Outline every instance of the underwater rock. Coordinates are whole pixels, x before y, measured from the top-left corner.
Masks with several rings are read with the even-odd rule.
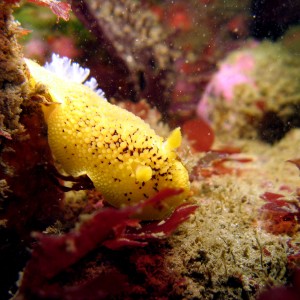
[[[23,128],[18,135],[12,132],[2,137],[1,168],[0,189],[1,201],[0,261],[1,269],[1,299],[7,299],[18,276],[18,271],[23,270],[15,299],[83,300],[114,299],[256,299],[262,291],[277,286],[284,286],[262,296],[270,297],[280,290],[285,297],[299,292],[297,269],[300,265],[299,232],[299,171],[289,160],[299,165],[300,129],[288,131],[279,142],[272,145],[249,139],[242,140],[233,134],[230,146],[223,143],[218,131],[213,131],[199,121],[186,123],[189,130],[199,127],[209,138],[198,145],[200,150],[210,152],[193,154],[187,151],[182,161],[191,160],[195,165],[190,174],[192,199],[196,205],[180,205],[171,216],[161,221],[151,222],[140,221],[132,218],[145,204],[158,205],[168,196],[175,196],[180,190],[163,191],[145,203],[119,209],[108,207],[101,194],[95,191],[72,191],[64,194],[57,185],[62,184],[61,180],[73,180],[74,186],[64,181],[64,189],[84,188],[82,182],[64,175],[54,178],[52,154],[48,145],[47,130],[40,104],[47,95],[45,86],[39,85],[31,90],[26,81],[30,74],[22,65],[20,70],[25,79],[23,84],[26,92],[21,109],[19,122]],[[228,93],[218,95],[229,103],[236,93],[234,84],[245,85],[255,90],[258,85],[248,74],[236,77],[233,71]],[[141,118],[155,123],[160,117],[142,102],[137,105],[124,103],[134,111],[139,110]],[[169,136],[167,126],[156,125],[161,136]],[[204,4],[222,5],[225,1],[200,0]],[[265,103],[259,101],[255,104],[263,112]],[[276,106],[267,109],[278,114]],[[276,96],[277,81],[276,77],[273,91]],[[232,5],[240,1],[232,0],[225,3]],[[269,94],[266,103],[271,102],[273,94]],[[290,119],[297,124],[297,114]],[[240,72],[245,69],[239,67],[232,70]],[[22,64],[22,54],[18,52],[18,56]],[[268,126],[270,118],[262,123]],[[252,69],[247,59],[245,65]],[[233,108],[241,106],[237,101]],[[185,144],[189,144],[188,139],[183,139]],[[295,283],[292,287],[293,274]]]
[[[22,132],[23,128],[19,121],[21,110],[21,105],[26,95],[26,87],[25,82],[26,80],[24,72],[24,63],[21,58],[21,49],[17,41],[17,36],[20,32],[20,31],[12,16],[12,6],[2,2],[0,5],[0,140],[3,137],[10,139],[12,134]]]
[[[11,289],[15,289],[15,283],[18,277],[17,273],[23,267],[28,256],[27,247],[31,241],[30,235],[32,230],[43,230],[60,217],[60,213],[62,194],[54,184],[46,167],[47,163],[53,162],[45,134],[45,126],[40,109],[31,98],[30,91],[27,84],[27,74],[21,47],[17,42],[17,37],[21,35],[23,31],[14,20],[12,14],[14,4],[8,3],[11,1],[1,1],[0,6],[0,145],[0,177],[1,181],[0,192],[0,245],[1,282],[0,299],[6,299]]]
[[[248,46],[233,52],[224,60],[219,64],[219,69],[213,77],[198,105],[198,114],[210,121],[212,126],[217,134],[222,135],[225,139],[230,140],[236,138],[260,138],[266,142],[273,143],[281,139],[291,128],[298,127],[300,123],[299,116],[300,99],[299,95],[300,89],[299,81],[300,79],[299,72],[300,62],[299,58],[291,53],[283,46],[278,43],[264,42],[260,44],[251,41]]]
[[[84,1],[71,1],[72,8],[77,17],[90,29],[97,38],[99,42],[109,55],[110,64],[114,65],[115,71],[119,72],[123,75],[123,79],[127,85],[131,86],[130,94],[124,96],[136,100],[144,98],[153,105],[155,105],[164,113],[169,103],[169,94],[172,89],[174,73],[173,63],[179,52],[172,47],[171,43],[168,39],[169,34],[158,21],[155,15],[139,2],[128,0],[114,1],[106,0],[94,1],[86,0]]]
[[[180,287],[175,288],[178,295],[186,299],[256,299],[260,292],[272,287],[290,285],[290,277],[299,267],[299,222],[299,198],[297,190],[299,186],[298,168],[285,161],[285,157],[297,157],[300,143],[300,129],[293,129],[280,142],[272,146],[256,140],[235,140],[231,146],[241,145],[241,153],[223,154],[210,153],[211,157],[202,162],[202,167],[194,170],[191,176],[199,176],[191,182],[199,207],[189,222],[184,223],[169,239],[171,246],[167,256],[167,262],[170,267],[182,274],[185,280]],[[272,201],[272,195],[266,203],[262,198],[267,191],[281,196],[280,202]],[[217,164],[224,159],[223,166]]]

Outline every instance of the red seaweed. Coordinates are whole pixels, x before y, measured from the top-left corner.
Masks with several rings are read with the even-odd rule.
[[[209,151],[214,141],[214,134],[213,130],[209,125],[208,123],[203,120],[199,118],[197,119],[189,120],[184,123],[182,127],[182,129],[184,133],[191,142],[191,145],[194,150],[200,152],[205,151]]]
[[[252,158],[246,158],[248,157],[242,158],[230,157],[229,155],[221,153],[216,152],[212,152],[207,155],[212,158],[207,162],[203,165],[203,158],[200,162],[200,165],[196,168],[201,176],[208,178],[214,175],[221,176],[219,175],[230,174],[241,174],[243,170],[239,168],[235,167],[229,167],[224,164],[228,162],[247,163],[252,161]]]
[[[241,149],[236,147],[228,146],[226,146],[216,150],[213,150],[211,151],[219,153],[224,154],[236,154],[241,153]]]
[[[279,194],[275,193],[267,192],[260,197],[268,202],[262,206],[261,210],[262,218],[264,221],[264,229],[274,234],[281,234],[285,233],[291,235],[292,235],[299,229],[300,209],[299,201],[290,202],[286,200],[284,195]]]
[[[58,19],[61,18],[66,21],[68,21],[70,16],[71,6],[69,3],[62,2],[58,0],[26,0],[29,2],[36,4],[40,6],[45,6],[49,7],[52,11],[58,18]],[[5,0],[3,1],[9,4],[15,4],[21,2],[21,0]]]
[[[292,164],[296,165],[299,170],[300,170],[300,159],[294,159],[293,160],[289,160],[286,162],[294,163]]]
[[[296,269],[294,272],[292,286],[288,286],[276,287],[264,292],[259,295],[258,300],[283,300],[281,299],[290,300],[299,300],[300,290],[300,269]]]
[[[20,293],[28,296],[28,298],[35,297],[42,299],[69,299],[74,290],[80,294],[87,289],[87,286],[93,285],[93,281],[89,281],[85,284],[81,286],[70,287],[62,287],[57,283],[52,283],[60,273],[64,272],[93,250],[97,249],[102,245],[114,249],[118,249],[125,246],[138,247],[147,245],[150,240],[165,238],[170,234],[195,211],[196,205],[185,204],[177,208],[172,215],[163,221],[143,224],[130,217],[137,214],[145,207],[149,205],[156,206],[166,198],[181,193],[181,190],[174,190],[168,189],[162,191],[152,198],[146,201],[136,205],[120,209],[108,208],[101,209],[80,225],[78,229],[62,235],[58,236],[35,233],[34,237],[38,240],[33,249],[31,258],[28,263],[25,269],[20,289]],[[101,295],[97,298],[81,297],[77,295],[77,299],[101,299],[102,295],[106,295],[108,291],[106,286],[101,285],[94,289],[97,295]],[[115,277],[119,280],[125,277],[120,274],[112,274],[108,273],[108,276]],[[101,280],[95,278],[92,280],[100,281],[107,280],[106,274],[100,274]]]
[[[288,265],[289,269],[293,270],[299,268],[300,264],[300,246],[297,242],[296,240],[290,239],[287,243],[287,245],[289,249],[288,261]],[[300,287],[300,282],[299,285]]]
[[[48,172],[46,165],[53,164],[53,160],[50,149],[47,143],[45,126],[42,117],[38,114],[34,115],[24,108],[21,120],[27,131],[14,137],[14,139],[6,141],[6,146],[10,151],[3,152],[1,156],[4,167],[0,169],[1,178],[6,180],[9,187],[5,200],[2,205],[2,209],[0,213],[0,217],[7,220],[7,229],[16,231],[22,240],[28,240],[31,230],[43,230],[48,226],[57,220],[62,218],[63,212],[63,193],[53,184]]]
[[[70,20],[69,19],[70,12],[71,8],[71,5],[67,3],[56,0],[28,0],[26,1],[31,2],[41,6],[48,6],[52,11],[58,18],[58,19],[61,18],[66,21]]]
[[[125,232],[124,232],[116,239],[106,241],[102,244],[111,249],[117,249],[124,246],[129,245],[139,245],[144,246],[145,242],[140,241],[148,240],[146,241],[164,238],[168,236],[182,223],[187,220],[190,215],[197,209],[197,205],[183,204],[176,209],[172,214],[172,215],[165,219],[166,220],[152,222],[148,224],[146,224],[139,228],[130,228]]]

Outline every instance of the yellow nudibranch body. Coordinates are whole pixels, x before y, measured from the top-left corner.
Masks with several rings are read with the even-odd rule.
[[[139,217],[146,220],[161,219],[168,215],[187,198],[190,188],[189,178],[187,170],[178,159],[175,149],[181,145],[181,134],[179,128],[175,129],[167,140],[157,135],[142,119],[123,109],[108,102],[101,93],[97,93],[89,87],[77,82],[64,79],[29,59],[25,59],[30,72],[30,83],[33,88],[38,84],[45,85],[47,97],[53,102],[45,112],[45,118],[48,125],[48,139],[53,155],[67,173],[75,177],[85,174],[91,179],[96,189],[102,193],[106,201],[117,208],[126,205],[132,205],[144,199],[151,197],[164,188],[183,188],[183,193],[165,200],[163,204],[164,208],[159,210],[152,207],[145,210]]]

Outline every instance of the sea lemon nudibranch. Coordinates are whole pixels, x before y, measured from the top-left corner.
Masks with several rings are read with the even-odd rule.
[[[45,88],[47,98],[54,103],[44,109],[45,117],[48,127],[48,139],[53,155],[67,173],[75,177],[85,174],[91,179],[96,189],[102,193],[106,201],[117,208],[126,205],[132,205],[144,199],[151,197],[164,188],[183,188],[183,193],[165,200],[163,204],[164,208],[160,210],[151,207],[144,211],[139,217],[146,220],[163,218],[169,214],[188,197],[190,187],[189,178],[187,170],[179,160],[175,151],[181,145],[181,133],[179,128],[175,129],[166,140],[156,134],[154,130],[140,118],[126,110],[111,104],[106,100],[101,90],[96,90],[97,84],[94,78],[84,84],[83,83],[89,74],[89,70],[81,68],[78,64],[71,64],[70,60],[54,55],[53,62],[43,67],[29,59],[25,59],[30,73],[29,82],[33,89],[42,84]]]

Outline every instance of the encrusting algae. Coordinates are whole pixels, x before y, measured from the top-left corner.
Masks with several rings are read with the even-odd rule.
[[[299,299],[299,274],[300,244],[299,161],[300,129],[293,129],[280,140],[264,142],[258,139],[262,126],[254,126],[271,111],[284,121],[293,121],[298,106],[296,94],[286,93],[299,86],[295,82],[283,89],[276,83],[273,96],[282,91],[281,104],[268,94],[264,98],[238,97],[247,86],[259,93],[270,77],[265,77],[256,85],[239,85],[232,95],[229,110],[235,121],[234,131],[197,127],[199,119],[188,119],[187,115],[180,114],[185,149],[177,149],[182,141],[179,127],[170,134],[167,124],[157,124],[163,114],[182,110],[182,101],[193,102],[185,95],[199,95],[209,78],[197,89],[184,89],[201,83],[195,78],[213,66],[203,67],[203,54],[174,80],[168,74],[183,67],[171,61],[166,66],[154,64],[157,60],[146,60],[147,56],[164,38],[147,48],[147,38],[129,53],[141,54],[125,72],[127,76],[113,77],[102,68],[103,42],[97,47],[88,47],[93,53],[84,52],[80,57],[90,63],[109,99],[122,100],[122,105],[148,122],[150,126],[134,115],[107,102],[95,79],[85,82],[90,72],[66,58],[53,56],[53,62],[43,67],[30,60],[24,60],[15,40],[15,26],[6,31],[12,24],[11,11],[3,10],[3,42],[0,35],[0,49],[4,54],[2,79],[11,73],[15,79],[13,86],[5,80],[1,91],[7,95],[1,113],[4,117],[2,136],[0,195],[1,207],[1,245],[0,265],[4,276],[0,289],[1,299],[47,299],[170,299],[272,299],[278,295]],[[217,85],[218,89],[208,90],[208,118],[214,128],[219,121],[218,114],[227,113],[228,98],[216,93],[223,86]],[[99,30],[110,24],[102,33],[109,33],[117,15],[105,23],[103,14],[99,16],[88,0],[82,0],[82,14],[90,8],[93,24],[96,17]],[[132,49],[130,40],[107,34],[106,41],[118,41],[111,46],[118,52],[112,56],[123,59],[118,45]],[[132,29],[137,28],[138,14],[127,20],[127,16],[133,10],[127,9],[116,26],[122,29],[127,22]],[[230,25],[218,17],[209,26],[203,27],[210,45],[215,46],[213,32],[208,31],[217,23]],[[246,128],[243,108],[248,103],[257,114],[251,115],[254,122]],[[148,103],[160,103],[160,98],[155,96],[158,91],[169,108],[161,106],[161,116]],[[177,96],[167,97],[161,87],[171,87],[182,95],[176,104]],[[166,5],[167,16],[173,15],[184,1]],[[148,205],[154,207],[142,215],[143,219],[160,219],[151,223],[134,219]],[[262,66],[255,61],[255,75],[269,71],[264,60]],[[65,3],[50,0],[48,4],[57,10],[69,6]],[[133,89],[134,74],[140,75],[141,91]],[[201,148],[188,152],[194,138],[202,142]],[[90,191],[76,191],[89,186],[88,175],[97,189]],[[189,137],[185,130],[187,123],[199,136]],[[53,174],[54,156],[63,175]],[[60,178],[74,183],[71,188],[66,182],[63,190],[58,186]],[[108,59],[114,75],[118,72],[116,61]],[[125,95],[112,92],[108,87],[126,89]],[[180,205],[187,198],[190,188],[194,205],[187,203]],[[127,8],[135,5],[135,1],[120,1]],[[228,42],[220,33],[217,37],[227,48]],[[224,4],[207,4],[208,11]],[[133,103],[124,99],[137,100],[144,97],[146,102]],[[16,49],[11,57],[6,57],[7,49]],[[135,97],[125,97],[128,91],[136,92]],[[99,5],[99,9],[108,7],[110,2],[98,0],[108,5]],[[109,207],[103,200],[102,194],[109,203],[119,208]],[[48,53],[52,49],[44,38]],[[239,100],[238,108],[234,107],[235,98]],[[16,68],[9,73],[13,61]],[[65,30],[67,39],[73,35]],[[287,71],[288,78],[296,73]],[[225,4],[234,6],[235,0]],[[201,27],[203,19],[196,19]],[[114,5],[113,12],[121,11]],[[186,16],[193,16],[187,9]],[[19,272],[21,276],[15,287]],[[62,193],[70,188],[71,193]],[[163,210],[155,210],[159,205]]]
[[[45,66],[45,68],[30,60],[26,60],[30,73],[30,83],[34,89],[42,84],[46,87],[45,98],[50,101],[50,105],[44,108],[45,116],[48,127],[48,141],[53,154],[66,172],[75,177],[86,174],[92,181],[96,189],[102,193],[108,203],[117,207],[134,204],[140,201],[151,197],[164,188],[180,188],[184,190],[180,195],[171,197],[164,204],[164,209],[150,207],[144,211],[140,217],[144,219],[160,219],[168,215],[185,200],[189,192],[189,178],[187,170],[178,159],[175,150],[181,143],[181,134],[179,128],[175,129],[166,141],[155,133],[143,120],[128,111],[107,102],[101,90],[96,90],[97,84],[94,78],[84,84],[80,84],[89,76],[89,70],[81,68],[78,64],[71,64],[70,60],[53,55],[53,63]],[[52,71],[59,72],[55,75]],[[67,76],[71,80],[66,80]]]

